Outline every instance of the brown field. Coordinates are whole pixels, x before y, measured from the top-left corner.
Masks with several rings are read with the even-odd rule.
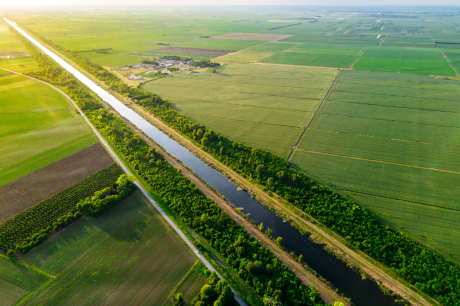
[[[214,56],[216,57],[225,55],[231,53],[235,52],[236,51],[220,50],[207,49],[191,48],[170,47],[167,47],[163,48],[152,50],[156,52],[173,53],[186,54],[203,55]]]
[[[114,163],[114,161],[99,142],[59,160],[51,164],[4,185],[0,187],[0,222],[3,222],[24,210],[89,176],[94,173]]]
[[[233,33],[229,34],[215,36],[211,38],[220,39],[226,39],[245,40],[250,40],[271,41],[279,41],[293,36],[295,35],[284,35],[270,34],[248,33]]]

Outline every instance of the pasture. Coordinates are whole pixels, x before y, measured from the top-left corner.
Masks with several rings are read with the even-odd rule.
[[[18,75],[3,75],[0,79],[0,93],[2,100],[0,107],[0,139],[2,143],[0,150],[0,156],[2,156],[2,162],[0,166],[0,186],[38,169],[97,142],[97,138],[92,133],[80,116],[75,113],[69,101],[60,93],[48,86],[32,79]]]
[[[459,200],[456,187],[460,182],[459,143],[460,133],[458,95],[460,91],[460,84],[456,81],[434,79],[427,76],[405,75],[371,72],[344,71],[336,85],[293,154],[291,161],[296,167],[365,207],[391,226],[406,233],[416,240],[460,264],[460,240],[458,234],[460,223],[458,218]]]
[[[286,50],[264,59],[260,62],[266,63],[285,64],[291,65],[314,66],[332,67],[341,68],[346,68],[352,64],[353,62],[364,49],[365,46],[359,45],[324,44],[318,43],[306,43]]]
[[[379,71],[404,73],[413,74],[439,75],[446,76],[455,76],[455,73],[447,61],[443,56],[439,49],[435,48],[411,48],[383,47],[373,46],[367,48],[363,55],[358,60],[353,67],[354,70]]]
[[[112,305],[173,305],[172,301],[168,299],[168,295],[195,263],[195,258],[192,254],[143,196],[137,192],[97,219],[84,218],[57,233],[20,260],[19,264],[24,264],[34,268],[16,274],[18,286],[23,282],[31,288],[21,294],[19,290],[17,296],[22,297],[27,293],[32,292],[20,301],[17,305],[53,305],[57,303],[69,305],[100,305],[108,303]],[[182,291],[188,289],[185,297],[195,296],[199,291],[198,285],[206,281],[201,274],[185,282]],[[13,260],[0,258],[0,271],[22,268],[17,264],[12,268]],[[1,280],[16,284],[8,279],[8,273],[0,273]],[[29,274],[39,279],[33,283]],[[11,296],[12,304],[18,300],[15,296]],[[0,292],[12,289],[2,286]],[[46,277],[34,271],[41,272],[51,277]]]
[[[339,70],[329,69],[268,65],[264,64],[256,65],[228,64],[218,69],[218,73],[203,72],[199,74],[176,74],[142,84],[142,88],[156,93],[172,102],[177,110],[189,116],[198,122],[225,136],[248,145],[264,149],[286,158],[295,143],[312,117],[314,112],[330,87]]]

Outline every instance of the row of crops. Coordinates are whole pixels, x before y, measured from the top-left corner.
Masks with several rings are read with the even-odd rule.
[[[25,241],[33,235],[53,225],[60,217],[76,212],[76,206],[78,202],[92,195],[97,191],[112,186],[123,173],[122,169],[116,164],[111,165],[91,175],[79,182],[42,201],[28,209],[22,212],[0,225],[0,249],[7,251],[13,249]]]

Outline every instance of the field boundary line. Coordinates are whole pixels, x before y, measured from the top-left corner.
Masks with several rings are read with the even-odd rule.
[[[96,135],[92,135],[85,138],[75,142],[67,146],[63,147],[58,150],[56,150],[40,157],[30,161],[26,163],[14,168],[9,170],[6,172],[0,174],[0,177],[5,175],[22,167],[41,159],[58,152],[63,150],[71,146],[88,139],[95,136]]]
[[[301,127],[297,126],[284,125],[278,124],[267,123],[261,122],[256,122],[252,121],[235,119],[225,118],[216,117],[212,116],[202,115],[198,115],[184,112],[185,114],[190,115],[201,117],[211,118],[224,120],[242,122],[251,123],[265,125],[278,126],[294,128],[298,128],[301,129]],[[307,112],[310,113],[314,113],[312,112]]]
[[[340,116],[350,118],[356,118],[373,120],[377,120],[393,122],[397,122],[402,123],[419,125],[430,126],[435,126],[440,127],[451,128],[460,129],[460,127],[458,126],[451,126],[435,124],[427,123],[412,122],[408,121],[397,120],[378,118],[368,117],[354,116],[350,115],[346,115],[330,113],[322,113],[325,115],[336,116]]]
[[[453,114],[460,114],[460,112],[441,110],[437,109],[421,108],[417,108],[405,106],[389,105],[370,103],[351,101],[331,100],[329,101],[333,102],[342,103],[355,104],[373,106],[384,107],[395,108],[413,110],[419,110],[424,111],[437,112]],[[454,103],[454,101],[448,100],[436,100],[439,101],[448,101]],[[336,92],[345,92],[343,91],[337,90]],[[350,93],[352,92],[347,92]]]
[[[262,60],[269,58],[277,54],[282,53],[297,47],[305,44],[306,43],[302,43],[295,45],[290,48],[287,49],[280,52],[277,52],[271,55],[264,57],[253,62],[254,63],[258,63]]]
[[[450,60],[447,57],[443,51],[443,50],[438,47],[434,41],[431,35],[430,34],[430,38],[437,49],[441,52],[443,56],[447,61],[456,74],[457,77],[460,77],[460,75],[458,71],[456,69],[452,64]]]
[[[241,51],[253,48],[259,46],[266,44],[271,43],[271,41],[265,41],[267,42],[256,45],[252,46],[230,53],[217,57],[213,58],[212,61],[215,62],[217,58],[218,59],[222,57],[226,56],[230,54],[235,54]]]
[[[252,63],[250,64],[263,65],[271,65],[278,66],[295,67],[310,68],[327,69],[335,70],[339,70],[342,68],[334,67],[329,67],[313,66],[295,65],[284,64],[266,63],[262,63],[258,62],[256,63]]]
[[[419,169],[436,171],[450,173],[456,174],[460,174],[460,171],[458,171],[442,169],[412,165],[405,164],[393,162],[378,160],[350,156],[339,154],[330,153],[314,151],[301,149],[295,149],[298,151],[316,154],[332,156],[358,160],[368,161],[373,162],[387,164]]]
[[[336,131],[320,129],[312,128],[311,130],[319,131],[324,132],[341,134],[352,135],[363,137],[373,138],[390,140],[395,141],[407,142],[414,143],[418,143],[426,145],[430,145],[446,147],[455,148],[460,148],[460,146],[450,145],[435,143],[434,143],[412,140],[395,138],[378,136],[372,135],[344,132],[340,131]]]
[[[139,189],[145,197],[158,212],[163,218],[173,229],[176,233],[186,244],[191,250],[198,258],[210,271],[215,272],[222,280],[223,278],[207,259],[203,257],[198,250],[179,228],[169,217],[157,203],[153,199],[139,182],[135,181],[134,183]],[[81,110],[77,104],[66,94],[58,88],[50,84],[38,79],[23,74],[8,70],[9,71],[36,80],[53,88],[65,96],[73,105],[82,116],[93,131],[110,154],[115,161],[119,164],[126,174],[133,175],[129,169],[117,155],[108,143],[91,123],[84,113]],[[248,306],[236,292],[232,289],[234,293],[235,299],[241,306]]]
[[[200,80],[202,81],[215,84],[216,83],[221,84],[219,83],[228,84],[237,84],[259,86],[268,86],[266,85],[268,84],[257,84],[245,82],[231,82],[231,83],[225,80],[220,81],[212,80]],[[269,86],[274,86],[284,88],[294,89],[309,90],[313,89],[316,90],[323,90],[323,88],[313,87],[298,87],[282,85],[275,84],[277,85],[268,85]],[[157,85],[160,86],[172,86],[177,87],[177,85],[159,84]],[[196,87],[184,86],[179,86],[182,88],[194,88]],[[325,82],[323,83],[327,83],[329,82]]]
[[[187,101],[194,101],[202,103],[206,103],[224,105],[235,105],[244,107],[248,107],[261,108],[275,110],[289,111],[298,112],[314,112],[312,111],[296,109],[286,109],[274,107],[259,106],[255,105],[243,104],[234,103],[222,102],[209,101],[196,99],[192,98],[187,98]],[[320,102],[320,98],[316,100],[312,100],[312,102],[316,101]],[[294,99],[298,99],[296,98],[291,98]]]
[[[182,86],[179,88],[186,88],[199,90],[208,91],[218,92],[231,93],[243,94],[250,95],[255,95],[272,97],[285,98],[291,98],[298,99],[311,100],[318,101],[319,99],[308,98],[296,97],[280,96],[264,94],[252,93],[240,92],[230,91],[226,91],[210,89],[201,88],[193,87]],[[173,85],[172,85],[158,84],[155,86],[161,86],[178,87]],[[305,89],[303,88],[298,88],[301,89]]]
[[[332,83],[325,96],[314,113],[308,124],[300,136],[295,144],[292,148],[290,153],[287,158],[287,162],[289,163],[289,161],[293,153],[297,148],[301,140],[310,126],[324,103],[331,92],[333,88],[342,74],[342,70],[339,70],[339,71],[336,77]]]
[[[183,284],[190,276],[196,269],[197,266],[199,262],[198,259],[193,266],[190,269],[179,282],[171,292],[169,295],[170,298],[173,298],[175,293],[176,293]]]
[[[421,202],[413,201],[402,199],[395,198],[379,195],[368,193],[356,191],[354,191],[346,189],[341,189],[339,188],[337,189],[343,191],[348,192],[354,194],[358,194],[368,196],[381,198],[405,202],[416,204],[424,206],[427,206],[441,209],[453,211],[460,212],[460,209],[457,209],[430,204]]]
[[[367,50],[368,46],[366,45],[359,55],[356,58],[351,64],[348,68],[348,70],[351,70],[354,65],[360,58],[364,53]]]

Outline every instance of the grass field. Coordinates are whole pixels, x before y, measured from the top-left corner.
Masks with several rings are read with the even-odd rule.
[[[97,138],[92,133],[80,117],[76,115],[68,100],[54,89],[37,81],[18,75],[5,75],[0,78],[0,93],[2,100],[0,107],[0,139],[2,143],[0,150],[0,156],[2,156],[2,162],[0,166],[0,186],[13,180],[49,164],[59,159],[97,142]]]
[[[19,263],[28,265],[34,269],[26,269],[16,264],[11,260],[0,257],[0,269],[6,273],[0,273],[0,280],[9,284],[0,288],[1,296],[15,290],[17,294],[10,297],[12,304],[29,292],[34,292],[21,300],[18,305],[141,305],[174,305],[167,297],[196,261],[192,254],[140,193],[136,193],[98,219],[82,219],[53,236],[47,241],[26,255]],[[198,285],[205,282],[203,275],[197,275],[183,284],[186,298],[196,295],[199,291]],[[43,271],[54,278],[48,278],[34,271]],[[9,275],[16,275],[14,282]]]
[[[455,216],[460,213],[459,198],[455,188],[460,182],[460,169],[458,140],[460,136],[459,107],[456,98],[460,90],[460,84],[456,81],[434,79],[427,76],[416,76],[371,72],[344,71],[338,82],[309,129],[303,137],[291,160],[295,166],[372,211],[385,222],[406,233],[421,243],[460,263],[460,239],[456,232],[460,226],[460,221]]]
[[[364,50],[364,46],[356,45],[328,44],[314,43],[306,43],[263,59],[261,62],[267,63],[286,64],[292,65],[315,66],[346,68],[351,65],[360,53]]]
[[[243,143],[270,151],[282,157],[287,157],[291,148],[295,143],[312,117],[314,112],[330,86],[338,71],[333,69],[329,69],[260,65],[228,64],[219,69],[218,73],[213,74],[208,72],[198,74],[178,74],[145,83],[143,88],[161,95],[173,103],[176,109],[217,132]]]
[[[455,73],[452,69],[449,64],[443,56],[439,49],[431,48],[409,48],[387,47],[381,47],[373,46],[367,48],[363,55],[360,58],[353,67],[354,70],[380,71],[417,74],[455,76]]]

